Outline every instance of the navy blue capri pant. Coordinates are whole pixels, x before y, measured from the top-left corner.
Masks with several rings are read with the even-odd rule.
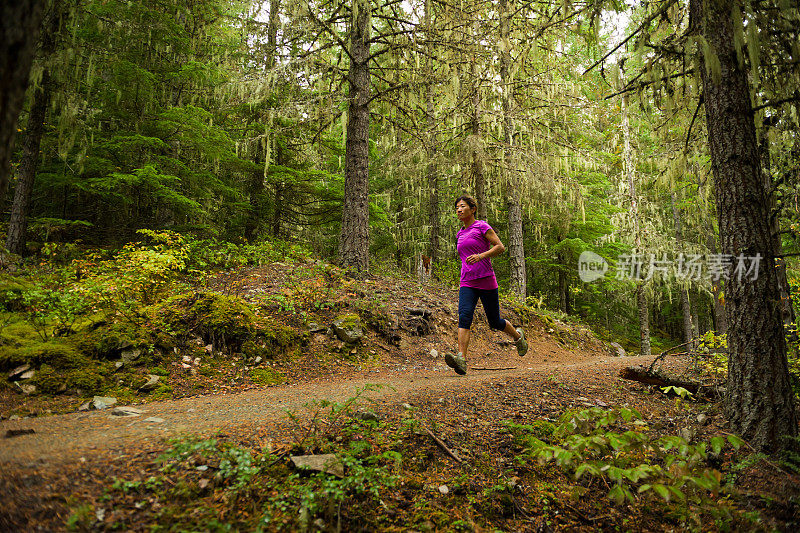
[[[462,286],[459,291],[459,328],[470,329],[473,319],[475,309],[479,298],[482,303],[490,328],[496,330],[504,330],[506,325],[505,319],[500,318],[498,289],[480,289]]]

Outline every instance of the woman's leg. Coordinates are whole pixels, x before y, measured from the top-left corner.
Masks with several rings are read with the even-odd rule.
[[[499,296],[498,289],[491,290],[480,290],[480,297],[490,328],[499,331],[503,331],[512,337],[516,341],[521,337],[510,322],[500,317],[499,302]]]
[[[463,328],[459,327],[458,332],[458,351],[464,356],[466,356],[468,346],[470,339],[470,329]]]
[[[458,341],[459,352],[461,352],[462,356],[466,357],[467,350],[470,338],[470,329],[479,297],[478,290],[468,287],[461,287],[459,291],[459,318]]]
[[[480,296],[490,327],[495,330],[502,331],[511,337],[516,343],[522,336],[518,330],[514,328],[511,322],[500,317],[499,304],[499,294],[497,289],[492,290],[485,290],[481,291]]]

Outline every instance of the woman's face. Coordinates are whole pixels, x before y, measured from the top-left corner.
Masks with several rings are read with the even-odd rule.
[[[462,200],[456,204],[456,212],[459,220],[464,221],[468,220],[474,216],[475,210],[468,205],[466,201]]]

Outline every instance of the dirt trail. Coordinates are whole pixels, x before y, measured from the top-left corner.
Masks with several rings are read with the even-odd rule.
[[[33,429],[36,433],[0,439],[0,464],[32,467],[86,460],[99,453],[110,452],[123,455],[141,446],[156,445],[166,437],[187,434],[210,435],[220,430],[243,425],[268,426],[283,419],[287,410],[297,410],[310,400],[323,399],[341,402],[353,396],[356,391],[368,384],[383,385],[378,391],[370,392],[368,396],[384,405],[412,402],[416,395],[435,393],[445,395],[450,391],[484,385],[489,382],[522,377],[540,378],[553,373],[578,380],[590,374],[607,374],[633,363],[633,358],[616,358],[605,356],[578,354],[572,361],[544,361],[535,355],[508,361],[506,366],[490,360],[481,362],[496,367],[517,365],[516,369],[506,370],[471,371],[465,376],[457,376],[441,362],[432,362],[424,367],[399,373],[386,369],[376,372],[356,372],[350,377],[308,382],[223,395],[214,395],[143,404],[135,406],[144,411],[140,417],[112,417],[110,410],[83,412],[0,422],[0,433],[5,435],[7,430]],[[164,422],[145,422],[148,417],[162,418]],[[644,361],[636,357],[636,363]]]

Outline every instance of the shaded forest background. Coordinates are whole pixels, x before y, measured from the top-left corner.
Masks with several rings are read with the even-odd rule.
[[[303,245],[322,258],[361,270],[417,273],[422,254],[432,257],[435,277],[455,284],[460,266],[455,253],[453,199],[464,191],[479,199],[479,216],[494,227],[510,251],[494,261],[501,288],[512,300],[582,318],[606,339],[625,339],[626,347],[644,353],[710,333],[725,334],[726,276],[708,273],[708,260],[722,254],[703,96],[703,75],[716,80],[726,68],[709,50],[715,46],[691,24],[690,3],[668,0],[632,5],[614,1],[560,2],[394,0],[229,2],[218,0],[69,0],[47,4],[12,161],[13,176],[3,208],[7,250],[22,256],[66,262],[92,247],[117,248],[142,237],[138,230],[170,230],[223,257],[234,246],[268,242]],[[797,3],[747,0],[729,10],[736,56],[746,74],[778,275],[782,320],[791,334],[795,318],[794,298],[800,285],[797,266],[800,72]],[[650,257],[676,265],[679,256],[703,256],[706,269],[700,276],[679,276],[672,267],[649,277]],[[606,276],[590,284],[578,279],[578,256],[589,249],[613,265]],[[619,257],[636,253],[644,261],[642,282],[617,275]],[[796,335],[790,334],[790,366],[797,370]]]

